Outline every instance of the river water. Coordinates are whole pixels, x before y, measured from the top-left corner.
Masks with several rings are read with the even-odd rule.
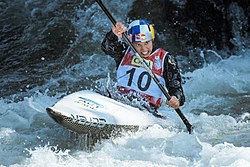
[[[115,63],[110,57],[103,54],[100,48],[100,42],[106,32],[110,29],[111,24],[95,2],[64,1],[44,2],[34,0],[22,1],[1,2],[1,15],[6,17],[0,17],[4,24],[0,26],[4,32],[1,36],[1,49],[1,81],[0,118],[0,166],[42,166],[79,166],[94,167],[129,166],[133,167],[187,166],[205,167],[210,166],[226,166],[237,167],[250,166],[250,83],[250,49],[244,49],[236,55],[230,55],[223,59],[216,53],[210,50],[214,58],[208,62],[201,50],[200,57],[204,60],[203,67],[190,71],[181,71],[184,81],[183,85],[187,101],[181,109],[183,113],[195,128],[192,135],[188,134],[182,122],[176,113],[165,105],[160,108],[160,112],[168,117],[168,120],[159,120],[150,128],[120,137],[108,139],[96,144],[92,151],[86,150],[80,137],[76,137],[67,130],[56,123],[48,116],[45,109],[55,103],[63,96],[72,92],[85,89],[96,91],[101,89],[110,82],[115,84]],[[119,1],[105,2],[116,18],[125,21],[127,10],[132,7],[132,2]],[[59,25],[59,36],[54,35],[58,32],[50,28]],[[59,45],[56,51],[50,47]],[[180,65],[184,66],[185,61],[180,60]],[[59,11],[64,8],[65,13]],[[119,6],[119,10],[115,7]]]

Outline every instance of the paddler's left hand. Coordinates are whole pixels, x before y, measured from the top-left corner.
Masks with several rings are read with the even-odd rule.
[[[178,98],[176,96],[172,96],[170,100],[166,102],[167,105],[175,109],[178,109],[180,104]]]

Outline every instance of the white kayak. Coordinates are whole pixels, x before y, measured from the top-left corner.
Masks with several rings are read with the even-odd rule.
[[[123,131],[136,131],[140,128],[144,128],[154,124],[153,117],[150,113],[146,111],[142,111],[137,108],[121,103],[110,98],[99,94],[92,91],[84,90],[77,92],[73,93],[64,97],[51,107],[46,109],[49,116],[53,118],[56,122],[71,130],[80,134],[87,134],[85,133],[110,135],[113,133],[117,133]]]

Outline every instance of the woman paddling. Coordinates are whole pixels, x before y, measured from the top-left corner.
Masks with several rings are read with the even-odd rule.
[[[107,54],[113,57],[116,62],[117,68],[117,87],[119,92],[127,95],[131,97],[140,96],[144,98],[150,105],[150,111],[157,112],[157,108],[161,107],[163,100],[163,96],[162,92],[147,72],[138,58],[130,47],[125,43],[120,41],[119,39],[122,38],[122,34],[127,32],[128,37],[137,51],[146,62],[152,71],[157,77],[162,85],[165,85],[171,96],[170,100],[165,102],[167,105],[175,109],[177,109],[184,104],[185,98],[182,87],[181,82],[181,77],[177,62],[175,58],[168,52],[161,48],[157,48],[157,49],[153,47],[153,41],[155,37],[154,29],[152,25],[148,22],[144,20],[135,20],[129,24],[128,30],[121,22],[118,22],[113,26],[111,31],[107,33],[102,43],[102,50]]]

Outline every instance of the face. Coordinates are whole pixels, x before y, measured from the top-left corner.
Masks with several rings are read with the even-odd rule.
[[[152,52],[153,47],[153,43],[151,39],[150,41],[142,42],[133,42],[133,44],[136,49],[140,55],[144,58],[146,58],[150,56]]]

